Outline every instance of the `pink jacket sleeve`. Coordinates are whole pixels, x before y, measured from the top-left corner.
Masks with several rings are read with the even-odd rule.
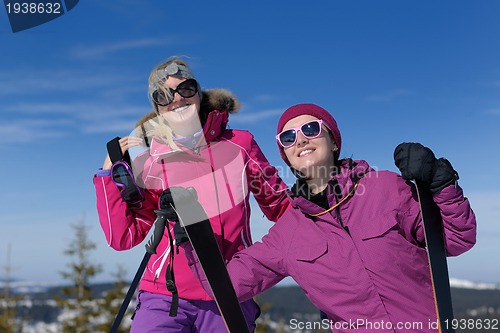
[[[251,143],[251,147],[249,151],[249,161],[247,169],[249,172],[247,173],[249,188],[253,194],[262,211],[269,220],[276,222],[291,205],[286,192],[288,187],[279,176],[276,168],[270,165],[257,143],[252,136]]]
[[[120,192],[116,185],[112,181],[111,176],[94,177],[93,181],[96,191],[96,201],[99,220],[109,246],[116,250],[128,250],[142,242],[152,227],[156,216],[153,209],[157,209],[157,199],[149,192],[145,190],[145,200],[136,207],[130,207],[121,197]]]

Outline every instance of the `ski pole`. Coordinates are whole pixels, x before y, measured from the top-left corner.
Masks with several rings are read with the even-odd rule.
[[[167,219],[161,210],[156,210],[157,217],[154,223],[154,231],[151,237],[146,245],[146,252],[144,256],[126,295],[118,313],[116,317],[110,330],[110,333],[116,333],[119,327],[133,295],[144,272],[148,262],[152,254],[156,254],[156,249],[159,243],[163,236],[164,230],[167,223]]]

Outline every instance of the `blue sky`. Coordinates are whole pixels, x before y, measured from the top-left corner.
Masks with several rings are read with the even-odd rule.
[[[470,1],[322,1],[306,6],[303,1],[269,2],[265,1],[177,3],[168,1],[84,0],[63,16],[40,26],[18,33],[12,33],[4,9],[0,10],[0,157],[0,185],[0,265],[5,266],[8,243],[12,245],[12,274],[15,278],[42,281],[59,281],[68,259],[62,253],[74,235],[70,226],[82,219],[90,226],[90,235],[98,246],[92,260],[104,266],[104,271],[95,281],[109,281],[118,264],[124,265],[130,277],[135,273],[144,252],[142,245],[129,252],[116,252],[107,246],[97,219],[92,175],[102,164],[106,152],[104,143],[116,136],[123,136],[131,131],[136,120],[150,110],[147,94],[147,78],[151,69],[171,55],[184,55],[204,88],[227,88],[237,95],[243,106],[240,113],[230,117],[230,127],[250,130],[271,162],[286,171],[274,141],[275,127],[282,111],[295,103],[313,102],[330,110],[337,120],[343,137],[342,156],[364,159],[377,168],[396,171],[392,157],[394,146],[403,141],[417,141],[432,148],[437,156],[448,157],[460,174],[460,183],[471,202],[478,218],[478,243],[469,253],[449,260],[450,276],[475,281],[500,282],[500,267],[492,262],[500,253],[500,179],[498,175],[500,133],[500,2],[494,0]],[[259,239],[270,226],[255,209],[253,216],[255,238]]]

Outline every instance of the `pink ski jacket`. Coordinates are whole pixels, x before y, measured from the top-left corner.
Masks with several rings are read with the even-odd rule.
[[[291,276],[303,290],[312,303],[328,315],[333,332],[436,332],[436,316],[422,224],[414,186],[395,173],[388,171],[373,171],[365,161],[355,161],[355,167],[350,167],[348,162],[343,164],[341,173],[332,179],[339,182],[344,197],[359,182],[353,196],[340,205],[341,225],[336,209],[316,217],[310,216],[325,210],[302,197],[293,197],[292,203],[293,208],[285,213],[262,240],[235,255],[228,263],[228,269],[240,301],[246,300],[268,289],[287,276]],[[434,200],[441,210],[447,254],[452,257],[469,250],[476,242],[476,221],[468,201],[463,195],[461,188],[450,185],[434,196]],[[193,271],[207,288],[207,284],[190,249],[190,245],[183,245]],[[330,205],[334,205],[336,201],[330,183],[328,197]]]
[[[234,253],[252,244],[250,229],[250,211],[249,196],[251,192],[265,215],[270,221],[276,221],[291,205],[286,193],[287,186],[279,177],[276,169],[270,165],[252,136],[248,131],[226,129],[229,114],[234,104],[234,97],[226,93],[215,95],[215,99],[222,98],[219,104],[228,105],[226,109],[210,109],[203,130],[207,144],[193,150],[182,148],[180,152],[172,150],[157,137],[152,138],[149,151],[143,153],[134,160],[134,172],[141,172],[139,177],[145,188],[145,200],[137,207],[131,207],[124,202],[117,187],[109,176],[94,176],[99,220],[109,246],[116,250],[128,250],[144,241],[157,217],[153,210],[159,209],[159,199],[163,191],[171,186],[195,187],[199,200],[210,218],[211,224],[224,257],[229,260]],[[157,249],[157,254],[151,256],[143,277],[138,289],[150,292],[171,295],[166,286],[166,270],[171,250],[168,236],[166,230]],[[182,247],[179,254],[175,254],[174,265],[175,280],[180,298],[194,300],[211,300],[189,268]],[[173,222],[167,226],[173,236]],[[202,110],[206,110],[207,106],[202,106]]]

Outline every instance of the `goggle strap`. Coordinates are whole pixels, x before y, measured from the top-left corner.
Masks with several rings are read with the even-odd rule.
[[[107,148],[110,159],[113,164],[120,161],[124,161],[125,162],[129,165],[131,165],[131,160],[128,151],[125,151],[125,153],[122,153],[122,150],[119,141],[122,138],[118,137],[113,138],[115,139],[110,140],[107,144]]]

